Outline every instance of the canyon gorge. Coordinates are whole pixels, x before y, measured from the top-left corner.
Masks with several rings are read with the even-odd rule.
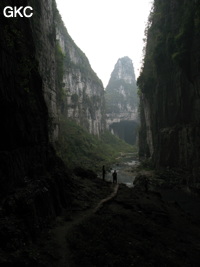
[[[8,18],[1,16],[0,32],[0,117],[2,125],[0,148],[0,265],[5,267],[26,266],[42,267],[87,266],[133,266],[198,266],[199,260],[198,238],[200,234],[199,223],[200,128],[200,33],[200,0],[194,0],[154,0],[146,29],[143,65],[137,81],[135,76],[134,63],[127,55],[118,58],[105,89],[100,79],[92,68],[86,55],[74,42],[60,16],[55,0],[0,0],[0,10],[9,5],[31,6],[35,12],[31,18],[22,17]],[[135,156],[137,151],[139,163],[130,172],[136,182],[133,188],[127,188],[122,184],[115,186],[100,179],[102,165],[106,164],[106,171],[111,172],[113,163],[117,163],[128,153]],[[183,202],[176,199],[184,193]],[[117,242],[124,244],[119,252]],[[60,254],[67,259],[62,261]]]

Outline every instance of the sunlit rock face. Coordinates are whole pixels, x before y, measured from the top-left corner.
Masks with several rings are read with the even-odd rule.
[[[48,0],[43,9],[43,5],[44,1],[38,2],[39,1],[30,0],[31,5],[35,11],[34,15],[30,21],[34,38],[34,43],[36,47],[36,56],[39,63],[39,69],[42,79],[43,91],[49,114],[49,135],[51,142],[57,141],[59,134],[60,117],[62,114],[66,118],[70,118],[74,120],[80,125],[87,129],[90,133],[98,135],[105,130],[104,100],[104,89],[102,83],[92,69],[86,56],[76,45],[68,33],[63,23],[56,6],[55,0]]]
[[[62,89],[63,93],[61,101],[61,107],[60,111],[66,118],[70,118],[76,121],[80,125],[86,129],[91,133],[97,135],[101,134],[105,129],[105,118],[104,89],[101,80],[97,76],[92,69],[88,60],[84,53],[78,48],[69,35],[66,30],[61,21],[57,20],[56,30],[57,32],[57,42],[63,54],[63,61],[64,65],[63,74]]]
[[[138,119],[138,115],[137,111],[138,107],[138,103],[137,90],[133,65],[131,59],[127,57],[123,57],[118,60],[111,75],[109,82],[106,88],[106,92],[105,96],[106,102],[106,118],[107,128],[111,130],[112,133],[118,136],[126,141],[131,144],[135,143],[136,137],[136,131]],[[130,126],[124,126],[128,124]]]
[[[199,16],[200,8],[197,1],[186,1],[183,3],[177,0],[169,1],[164,1],[159,0],[154,3],[154,12],[152,13],[146,48],[146,54],[144,62],[143,70],[138,80],[138,84],[141,92],[140,115],[141,115],[140,146],[140,158],[150,158],[155,166],[159,167],[180,168],[188,171],[193,177],[186,182],[199,183],[200,163],[200,69],[199,64],[200,60],[199,45],[200,45],[199,30],[200,21]]]

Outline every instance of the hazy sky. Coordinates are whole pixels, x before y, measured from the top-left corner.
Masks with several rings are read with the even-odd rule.
[[[56,0],[58,8],[67,29],[70,35],[76,44],[86,55],[93,69],[106,87],[115,64],[120,57],[128,56],[132,59],[135,71],[136,77],[138,76],[141,65],[144,33],[145,26],[147,21],[150,10],[152,0]]]

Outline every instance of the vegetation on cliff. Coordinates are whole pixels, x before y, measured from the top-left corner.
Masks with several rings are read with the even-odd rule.
[[[136,147],[129,145],[109,132],[106,132],[99,137],[99,138],[89,133],[81,127],[77,125],[74,121],[65,119],[61,125],[61,132],[60,137],[56,145],[58,153],[58,155],[62,158],[69,168],[74,168],[78,166],[96,171],[101,171],[102,165],[110,166],[117,162],[117,157],[122,153],[132,153],[136,151]]]
[[[38,62],[33,31],[30,20],[25,18],[14,18],[8,19],[2,16],[0,26],[0,112],[0,116],[3,129],[0,144],[0,266],[28,266],[28,261],[32,266],[36,266],[31,245],[39,239],[41,233],[57,215],[61,213],[62,208],[69,206],[71,200],[70,193],[73,187],[71,181],[71,175],[66,171],[66,167],[62,161],[56,155],[55,151],[49,141],[49,130],[48,125],[50,117],[44,97],[43,84],[44,81],[39,69],[39,63],[46,63],[42,62]],[[9,0],[7,1],[1,1],[0,6],[13,5],[13,1]],[[27,1],[23,0],[19,2],[23,6],[27,6]],[[38,7],[42,8],[41,1],[35,1]]]
[[[138,102],[137,89],[133,65],[131,59],[127,57],[123,57],[118,60],[112,73],[108,84],[106,88],[105,101],[106,99],[106,113],[117,113],[124,112],[128,111],[128,106],[132,109],[137,109]]]
[[[105,96],[106,102],[106,113],[120,113],[121,108],[125,111],[128,111],[126,106],[130,106],[132,109],[137,108],[138,103],[138,99],[136,87],[135,85],[127,83],[122,79],[120,79],[112,82],[112,84],[110,81],[106,88],[106,92]],[[123,95],[120,91],[121,88],[124,92],[124,94]]]
[[[93,81],[102,85],[101,81],[91,67],[88,59],[84,53],[75,43],[69,34],[60,14],[57,8],[57,6],[55,0],[53,0],[54,18],[55,23],[56,27],[61,34],[62,32],[62,35],[66,44],[67,44],[66,51],[64,59],[64,66],[66,71],[70,71],[74,69],[79,71],[87,78],[89,77],[93,79]],[[72,46],[75,54],[78,59],[78,62],[76,63],[70,58],[70,54],[69,51]]]
[[[91,67],[89,62],[86,56],[74,42],[68,33],[66,28],[58,11],[54,1],[54,12],[56,36],[57,47],[56,48],[56,57],[57,73],[56,77],[57,81],[57,99],[60,113],[67,118],[72,119],[91,133],[98,135],[105,130],[105,119],[104,96],[104,89],[101,81]],[[63,123],[63,118],[59,123]]]
[[[153,8],[149,18],[147,30],[147,41],[143,68],[140,76],[138,79],[138,84],[141,91],[141,103],[140,107],[141,120],[140,143],[140,157],[151,157],[155,166],[172,167],[179,167],[193,170],[193,176],[197,178],[199,171],[200,160],[199,139],[200,131],[199,127],[200,117],[200,97],[199,76],[200,70],[199,66],[200,58],[199,46],[200,42],[199,28],[200,20],[199,16],[200,12],[200,8],[199,1],[183,1],[173,0],[167,1],[155,0]]]
[[[129,57],[123,57],[118,60],[111,75],[109,82],[106,88],[105,95],[105,108],[106,112],[107,126],[115,135],[119,137],[123,140],[130,144],[136,144],[137,126],[137,117],[138,101],[137,88],[135,78],[134,69],[132,61]]]
[[[62,107],[63,99],[63,86],[62,81],[64,69],[63,61],[67,59],[60,46],[56,42],[55,28],[53,23],[51,2],[35,0],[29,2],[34,4],[34,10],[38,12],[32,19],[22,18],[12,18],[8,19],[2,16],[0,28],[0,116],[3,129],[0,147],[0,266],[48,266],[39,263],[39,253],[35,252],[34,248],[41,237],[42,232],[49,227],[50,223],[66,209],[70,209],[73,201],[73,192],[77,193],[72,171],[68,169],[64,163],[57,155],[50,141],[51,133],[49,132],[53,123],[52,116],[57,114],[57,102]],[[81,128],[74,124],[65,122],[59,126],[64,135],[60,135],[63,152],[62,156],[66,157],[66,162],[70,166],[78,164],[82,159],[85,167],[109,162],[114,159],[118,152],[105,143],[110,136],[106,135],[100,140],[93,138]],[[7,0],[0,3],[1,9],[7,5],[13,6],[13,0]],[[79,50],[83,69],[88,61]],[[115,139],[113,146],[124,146],[120,141]],[[85,72],[92,72],[94,79],[98,80],[87,64]],[[27,0],[21,0],[20,5],[27,6]],[[78,101],[75,94],[72,101]],[[91,101],[98,100],[94,95]],[[93,179],[95,174],[91,171]]]
[[[109,197],[114,186],[100,179],[93,179],[97,176],[93,171],[101,171],[102,165],[109,166],[116,162],[121,152],[135,152],[135,147],[129,145],[107,132],[97,137],[89,133],[73,121],[67,119],[62,110],[66,93],[63,89],[63,73],[68,70],[73,77],[73,70],[78,70],[90,80],[101,87],[101,83],[89,66],[87,59],[81,51],[76,47],[64,27],[67,45],[74,47],[79,59],[77,65],[68,58],[69,54],[62,50],[60,43],[56,43],[56,34],[50,4],[54,2],[54,15],[62,28],[64,26],[55,5],[55,1],[28,0],[20,0],[20,5],[25,6],[32,2],[37,13],[34,20],[23,18],[1,18],[0,31],[0,116],[3,131],[0,143],[0,265],[9,267],[18,266],[22,267],[33,266],[132,266],[199,266],[200,211],[199,197],[177,190],[181,186],[180,181],[188,185],[194,184],[199,189],[200,157],[200,56],[199,47],[200,43],[199,26],[200,5],[198,0],[171,0],[167,1],[156,0],[150,19],[147,34],[147,45],[143,70],[138,81],[141,92],[141,123],[140,145],[144,144],[141,154],[152,158],[155,165],[168,167],[179,166],[190,169],[189,173],[182,172],[179,181],[174,180],[179,175],[169,168],[158,176],[155,172],[149,179],[149,191],[138,181],[132,190],[124,185],[115,186],[120,189],[114,199]],[[56,129],[60,132],[56,145],[57,152],[51,143],[48,123],[52,124],[51,115],[56,115],[57,104],[61,110]],[[92,115],[100,100],[100,95],[87,96],[84,86],[82,94],[84,102],[83,109],[89,108]],[[73,109],[78,106],[78,92],[74,92],[70,95]],[[120,80],[114,86],[119,86],[131,97],[130,88]],[[14,0],[1,0],[0,7],[13,4]],[[148,172],[141,170],[144,174],[137,176],[138,180],[142,176],[148,178]],[[160,180],[160,187],[156,188],[156,180]],[[119,96],[115,94],[114,101],[118,102]],[[66,264],[65,259],[72,262]]]

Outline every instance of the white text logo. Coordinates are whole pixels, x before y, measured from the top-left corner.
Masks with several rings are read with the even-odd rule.
[[[18,8],[16,6],[12,7],[10,6],[8,6],[4,8],[3,12],[4,16],[8,18],[13,17],[18,17],[16,16],[24,17],[28,17],[26,18],[32,17],[33,13],[33,8],[30,6],[22,7],[24,6],[22,6]]]

